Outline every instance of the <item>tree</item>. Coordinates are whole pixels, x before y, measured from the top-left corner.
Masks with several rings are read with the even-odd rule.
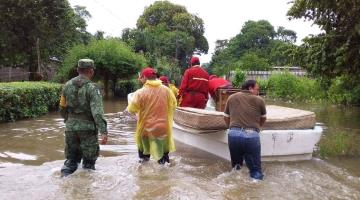
[[[104,38],[104,33],[106,32],[102,31],[99,31],[99,30],[95,32],[94,37],[96,40],[103,40]]]
[[[174,62],[183,66],[187,66],[189,57],[196,51],[202,53],[207,53],[208,49],[208,43],[204,35],[204,24],[202,19],[195,15],[188,13],[184,6],[173,4],[168,1],[156,1],[155,3],[146,8],[137,21],[137,29],[125,29],[122,35],[122,39],[135,48],[135,51],[139,52],[143,52],[150,57],[166,57],[170,60],[176,61]]]
[[[268,53],[268,47],[276,34],[273,27],[267,20],[252,21],[251,20],[246,22],[242,28],[241,31],[238,35],[231,39],[228,46],[231,52],[235,57],[239,58],[245,53],[251,49],[253,51],[257,51],[262,56],[266,56]]]
[[[222,50],[226,48],[229,42],[227,39],[223,39],[225,40],[216,40],[215,45],[215,50],[213,51],[217,52]]]
[[[295,43],[297,38],[297,36],[296,32],[292,31],[293,30],[286,29],[282,26],[279,26],[276,33],[276,37],[275,38],[281,41],[291,43]]]
[[[297,59],[296,58],[297,52],[299,47],[291,43],[282,41],[280,40],[273,40],[271,44],[271,53],[270,51],[269,58],[270,64],[277,66],[286,66],[299,65],[299,63]]]
[[[252,70],[257,71],[257,70],[261,71],[264,70],[268,70],[269,66],[267,59],[263,58],[261,58],[255,53],[250,52],[245,54],[240,58],[239,63],[240,63],[239,65],[241,70]]]
[[[90,17],[89,13],[82,7],[76,7],[75,10],[71,8],[67,0],[58,0],[54,1],[46,0],[28,1],[12,0],[1,1],[0,6],[1,13],[0,18],[0,65],[11,66],[22,64],[29,66],[29,79],[34,80],[39,63],[39,58],[47,58],[51,56],[61,57],[64,53],[66,49],[76,42],[84,42],[90,38],[90,34],[85,31],[86,23],[83,17]]]
[[[229,71],[239,68],[242,70],[268,70],[270,65],[291,65],[299,63],[295,58],[298,54],[298,50],[297,46],[293,44],[296,40],[296,33],[293,31],[280,26],[276,32],[275,31],[273,26],[266,20],[261,20],[257,21],[246,21],[239,34],[229,40],[217,40],[216,45],[215,52],[210,63],[216,73],[220,73],[222,75],[225,73],[231,74]]]
[[[111,88],[114,90],[117,80],[123,78],[128,78],[137,73],[140,69],[146,62],[145,58],[141,55],[134,53],[130,47],[126,44],[117,39],[110,39],[106,40],[94,40],[87,45],[83,45],[83,44],[75,46],[69,50],[65,57],[59,72],[56,77],[57,81],[63,82],[75,76],[76,72],[77,61],[82,58],[88,58],[93,59],[96,67],[95,74],[95,80],[103,80],[105,89],[105,96],[108,96],[108,90],[109,80],[113,84]]]
[[[250,66],[247,61],[251,58],[255,61],[261,60],[261,62],[256,64],[261,64],[260,69],[267,68],[269,64],[264,65],[264,61],[268,62],[267,59],[270,52],[271,43],[274,39],[276,33],[273,26],[266,20],[261,20],[259,21],[246,21],[239,34],[238,34],[233,38],[231,38],[228,43],[227,40],[218,40],[216,44],[217,47],[210,64],[214,67],[214,71],[220,75],[226,74],[230,74],[230,71],[242,65],[240,60],[245,54],[249,54],[244,57],[246,63],[245,69],[253,69],[258,68],[254,66]]]
[[[360,72],[360,30],[360,2],[357,0],[353,1],[317,0],[312,1],[300,0],[296,0],[288,12],[290,19],[301,18],[312,21],[320,27],[325,32],[316,36],[309,37],[305,39],[300,54],[302,62],[306,68],[316,76],[331,79],[343,75],[349,76],[354,81],[348,81],[349,85],[359,84]]]

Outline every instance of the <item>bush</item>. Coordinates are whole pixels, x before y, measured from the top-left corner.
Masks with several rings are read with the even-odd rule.
[[[237,88],[241,88],[242,85],[246,79],[246,75],[245,72],[242,71],[238,69],[235,71],[235,75],[234,78],[232,82],[233,86]]]
[[[319,144],[320,150],[319,150],[321,158],[322,157],[335,156],[339,156],[350,155],[351,153],[351,147],[354,145],[351,145],[351,137],[347,134],[343,132],[338,132],[340,133],[334,133],[329,135],[325,135]]]
[[[321,88],[319,83],[315,80],[304,77],[298,77],[288,72],[284,73],[272,75],[268,81],[267,96],[274,98],[280,98],[284,100],[292,100],[309,101],[322,100],[326,96],[325,92]]]
[[[332,103],[350,105],[360,105],[360,84],[352,83],[346,76],[343,76],[336,78],[332,83],[328,91],[328,97],[329,99]]]
[[[260,90],[260,94],[262,94],[266,93],[268,86],[268,80],[266,79],[256,79],[257,84],[258,83]]]
[[[51,110],[55,110],[58,106],[62,86],[61,84],[42,82],[13,82],[9,83],[0,83],[0,105],[2,105],[0,108],[0,122],[14,121],[19,119],[35,117],[47,113]]]
[[[121,80],[117,82],[115,87],[115,91],[114,93],[116,97],[126,98],[128,94],[135,91],[141,87],[141,85],[138,80],[134,79],[132,80]]]

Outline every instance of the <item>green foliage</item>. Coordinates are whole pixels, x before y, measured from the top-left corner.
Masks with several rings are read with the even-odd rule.
[[[334,156],[338,156],[349,155],[351,148],[351,137],[347,134],[343,132],[333,134],[324,136],[319,145],[320,148],[319,152],[321,157]]]
[[[348,76],[341,76],[335,79],[334,79],[328,91],[328,97],[331,102],[336,104],[355,105],[360,105],[360,85],[359,81],[355,81],[358,83],[352,83]]]
[[[285,100],[289,100],[310,101],[323,100],[325,97],[325,92],[321,88],[319,83],[315,80],[304,77],[298,77],[287,72],[280,74],[275,74],[270,77],[268,81],[267,88],[267,95],[272,98],[280,98]]]
[[[75,76],[76,74],[76,69],[78,60],[82,58],[88,58],[93,59],[96,67],[95,74],[95,79],[112,80],[116,80],[120,78],[127,78],[132,75],[134,75],[139,71],[141,67],[145,65],[146,61],[143,56],[136,54],[124,43],[118,40],[114,39],[110,39],[106,40],[94,40],[87,45],[78,45],[71,48],[65,57],[61,67],[59,71],[56,76],[57,81],[63,82]]]
[[[118,79],[128,78],[137,74],[142,66],[145,66],[146,60],[143,56],[132,51],[132,49],[126,44],[118,39],[108,39],[104,40],[93,40],[87,45],[78,45],[71,48],[65,57],[60,69],[56,75],[55,80],[60,82],[64,82],[75,76],[76,74],[77,63],[80,58],[88,58],[93,59],[96,67],[94,80],[103,80],[105,92],[105,96],[108,96],[109,82],[112,83],[111,87],[112,91],[115,91],[115,85]]]
[[[1,13],[0,18],[0,65],[5,65],[10,66],[22,64],[29,67],[31,81],[35,78],[35,74],[37,67],[37,51],[36,47],[39,46],[40,57],[46,62],[48,57],[53,56],[60,58],[72,44],[85,42],[90,38],[90,34],[86,32],[86,22],[84,18],[90,17],[89,13],[82,7],[71,8],[67,0],[47,1],[43,0],[35,1],[10,0],[6,1],[1,1],[0,6]]]
[[[114,95],[117,97],[126,98],[128,94],[135,91],[140,88],[141,88],[141,83],[136,79],[133,79],[129,80],[121,80],[116,83]]]
[[[320,27],[324,32],[316,36],[310,37],[304,40],[304,44],[301,46],[302,50],[298,58],[302,60],[302,65],[308,69],[315,77],[324,77],[328,79],[331,79],[339,76],[346,75],[355,79],[359,79],[360,75],[360,58],[359,54],[360,48],[360,23],[360,6],[359,1],[336,1],[320,0],[314,1],[300,0],[296,0],[288,12],[288,15],[292,18],[303,18],[312,21]],[[357,85],[350,85],[351,87],[355,87]]]
[[[155,59],[164,57],[164,56],[171,60],[176,60],[178,65],[185,67],[187,66],[189,57],[196,51],[202,53],[207,53],[208,49],[208,43],[204,35],[205,30],[203,20],[198,16],[188,13],[185,7],[179,5],[173,4],[168,1],[156,1],[155,3],[146,8],[141,16],[137,20],[137,29],[123,29],[122,39],[131,46],[133,47],[136,52],[142,52],[149,56],[151,61],[154,56]]]
[[[232,70],[235,69],[236,69],[237,63],[236,64],[236,59],[232,57],[230,52],[228,49],[224,49],[220,51],[216,51],[213,56],[211,61],[210,66],[212,66],[214,73],[218,75],[229,75]]]
[[[259,57],[257,54],[250,52],[249,53],[245,53],[240,59],[239,61],[241,70],[248,70],[261,71],[268,70],[269,66],[267,59]]]
[[[41,82],[13,82],[9,83],[0,83],[0,122],[13,121],[25,118],[36,117],[40,115],[45,114],[50,110],[53,110],[57,108],[59,103],[61,89],[62,85],[61,84]]]
[[[276,39],[277,39],[286,43],[295,43],[297,38],[296,34],[297,33],[291,30],[283,28],[285,27],[279,26],[277,30],[276,37],[275,35]]]
[[[297,64],[296,59],[294,58],[297,52],[297,47],[293,44],[296,40],[296,34],[294,31],[283,28],[285,27],[280,27],[276,32],[271,24],[265,20],[261,20],[257,21],[247,21],[242,28],[239,34],[229,40],[220,40],[216,41],[216,48],[210,64],[214,69],[215,72],[219,74],[226,74],[224,66],[239,66],[245,70],[266,70],[271,65],[290,65]]]
[[[233,86],[237,88],[241,88],[242,85],[246,79],[246,74],[245,72],[238,69],[235,71],[235,75],[234,78],[232,82]]]
[[[299,63],[296,58],[297,52],[298,54],[298,49],[299,47],[291,43],[278,40],[274,40],[271,44],[271,51],[269,56],[269,60],[272,65],[277,66],[284,66],[299,65]]]
[[[180,76],[181,74],[181,69],[176,64],[172,62],[166,57],[162,57],[157,59],[155,64],[155,68],[160,76],[162,76],[163,75],[168,77],[170,81],[174,82],[179,82],[181,78]]]
[[[267,48],[271,41],[275,37],[276,33],[273,26],[269,22],[265,20],[254,21],[248,20],[250,21],[245,22],[244,26],[242,27],[241,32],[229,41],[228,47],[230,51],[233,56],[238,58],[250,50],[254,51],[259,50],[261,54],[266,55]]]
[[[260,94],[266,93],[266,92],[268,89],[268,79],[256,79],[257,84],[258,83],[260,90]]]

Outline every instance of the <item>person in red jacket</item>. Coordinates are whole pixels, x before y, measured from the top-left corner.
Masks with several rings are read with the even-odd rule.
[[[221,78],[220,78],[215,75],[211,75],[209,78],[209,93],[212,98],[216,101],[217,101],[216,90],[222,88],[232,88],[232,84],[228,80]]]
[[[192,57],[190,61],[190,68],[186,70],[183,76],[181,84],[179,91],[178,99],[180,99],[180,107],[190,107],[204,109],[206,105],[208,98],[208,93],[209,89],[208,85],[209,75],[200,65],[200,61],[198,57]]]

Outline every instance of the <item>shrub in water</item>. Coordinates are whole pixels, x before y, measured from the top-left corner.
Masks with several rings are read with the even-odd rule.
[[[2,105],[0,108],[0,122],[13,121],[20,119],[34,117],[47,113],[48,111],[56,109],[58,106],[62,85],[61,84],[42,82],[13,82],[9,83],[0,83],[0,105]]]

